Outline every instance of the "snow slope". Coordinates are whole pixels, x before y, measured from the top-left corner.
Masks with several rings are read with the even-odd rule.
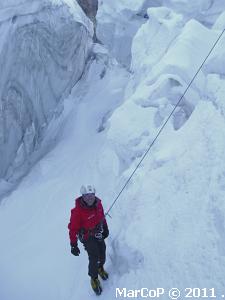
[[[99,12],[105,16],[98,28],[105,35],[112,33],[112,24],[118,20],[118,27],[124,22],[123,16],[139,14],[135,29],[117,33],[109,52],[103,47],[95,44],[91,58],[86,66],[84,75],[65,102],[65,108],[59,119],[51,122],[46,133],[46,138],[61,124],[55,148],[38,162],[16,190],[1,203],[0,210],[0,298],[6,300],[97,299],[90,288],[87,273],[87,255],[80,244],[81,256],[75,258],[70,253],[67,226],[72,206],[82,183],[93,183],[96,187],[98,196],[102,198],[105,209],[109,207],[149,146],[160,128],[170,113],[221,32],[225,23],[223,4],[213,0],[206,14],[213,15],[217,3],[216,16],[221,15],[212,27],[213,21],[205,16],[206,1],[199,1],[198,14],[192,13],[197,2],[182,0],[157,2],[166,7],[152,7],[152,1],[129,2],[124,0],[117,5],[112,1],[105,2]],[[224,167],[225,155],[225,112],[224,99],[225,83],[223,67],[224,63],[224,36],[194,82],[148,155],[114,206],[109,219],[110,236],[107,240],[107,261],[106,268],[110,274],[109,282],[103,283],[104,293],[102,297],[111,300],[116,299],[116,288],[138,289],[145,288],[164,288],[166,292],[173,287],[180,288],[184,300],[184,288],[215,288],[218,297],[225,293],[224,275],[225,271],[225,205],[224,201],[225,177]],[[125,52],[116,51],[114,47],[119,47],[124,33]],[[132,72],[127,72],[111,55],[115,56]],[[166,294],[159,299],[169,299]],[[107,21],[111,26],[103,28]],[[143,16],[143,6],[147,16]],[[200,18],[204,14],[204,23]]]

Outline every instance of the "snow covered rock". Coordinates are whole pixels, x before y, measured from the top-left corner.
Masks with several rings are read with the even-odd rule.
[[[95,19],[97,13],[98,7],[98,0],[77,0],[77,1],[85,13],[91,20]]]

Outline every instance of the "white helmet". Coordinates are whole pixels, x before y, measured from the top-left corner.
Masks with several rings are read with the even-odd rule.
[[[94,186],[90,185],[85,185],[87,186],[83,185],[82,184],[80,191],[82,195],[93,193],[94,195],[96,191]]]

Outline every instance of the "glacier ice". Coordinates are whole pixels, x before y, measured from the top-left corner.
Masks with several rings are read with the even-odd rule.
[[[63,101],[77,81],[81,78],[92,43],[93,28],[78,5],[71,7],[64,1],[55,4],[48,1],[11,1],[1,2],[0,13],[0,66],[1,70],[0,93],[0,153],[1,157],[0,166],[0,177],[10,181],[15,171],[22,172],[28,168],[32,153],[38,151],[45,131],[50,121],[63,110]]]

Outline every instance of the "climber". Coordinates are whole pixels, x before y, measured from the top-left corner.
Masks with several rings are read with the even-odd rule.
[[[77,237],[84,246],[84,247],[87,252],[89,260],[88,274],[91,278],[91,285],[96,294],[101,294],[102,290],[98,275],[104,280],[108,280],[108,273],[104,269],[104,265],[106,258],[106,245],[104,239],[108,237],[109,233],[108,226],[105,217],[103,208],[101,202],[99,198],[95,196],[95,188],[91,185],[83,186],[79,189],[82,195],[75,200],[75,207],[71,211],[70,223],[68,225],[70,240],[71,249],[71,253],[76,256],[79,256],[80,252],[77,242]]]

